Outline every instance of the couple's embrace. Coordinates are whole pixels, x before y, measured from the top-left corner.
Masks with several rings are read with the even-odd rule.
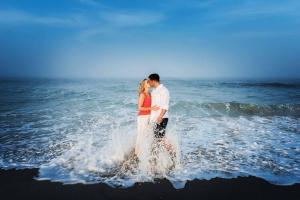
[[[140,160],[143,149],[144,140],[147,138],[147,134],[152,134],[153,142],[160,145],[160,147],[165,148],[168,152],[173,153],[173,149],[171,145],[167,142],[165,137],[166,129],[168,122],[169,98],[169,91],[164,85],[160,83],[160,78],[158,74],[151,74],[148,78],[141,81],[138,92],[138,108],[137,131],[137,136],[135,148],[135,154]],[[150,94],[150,88],[152,89]]]

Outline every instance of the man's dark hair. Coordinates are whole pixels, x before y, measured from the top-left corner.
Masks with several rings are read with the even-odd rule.
[[[155,74],[150,74],[148,78],[151,80],[153,80],[159,82],[160,82],[160,78],[158,74],[154,73]]]

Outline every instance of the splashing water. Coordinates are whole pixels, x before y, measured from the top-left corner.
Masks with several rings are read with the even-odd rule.
[[[110,138],[102,147],[102,137],[94,128],[84,135],[73,135],[68,140],[73,141],[77,141],[70,149],[46,164],[40,166],[40,173],[39,180],[49,179],[69,183],[91,183],[104,182],[113,186],[130,186],[137,182],[152,181],[156,178],[161,178],[166,176],[170,171],[171,166],[179,166],[179,157],[173,158],[160,143],[156,142],[153,137],[147,137],[143,144],[145,149],[149,149],[149,151],[142,151],[139,161],[134,154],[134,149],[136,137],[136,128],[131,125],[125,126],[118,125],[115,127],[111,127]],[[166,138],[176,151],[179,152],[176,135],[168,132]],[[155,165],[151,162],[155,158]],[[149,132],[148,136],[152,136]]]
[[[143,146],[145,150],[138,161],[133,154],[136,137],[136,91],[138,80],[43,80],[26,80],[0,80],[0,168],[40,168],[39,180],[49,180],[67,183],[83,183],[87,184],[102,182],[113,186],[128,187],[137,182],[154,181],[158,178],[167,178],[177,188],[182,188],[187,180],[220,177],[227,178],[252,175],[263,178],[274,184],[289,184],[300,182],[300,83],[231,82],[227,81],[168,80],[164,82],[171,92],[170,116],[166,138],[176,152],[174,156],[162,146],[157,147],[150,132]]]

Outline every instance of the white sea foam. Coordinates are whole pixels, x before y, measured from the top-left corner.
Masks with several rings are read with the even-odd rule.
[[[37,179],[44,180],[60,181],[64,183],[83,183],[87,184],[102,182],[113,186],[128,187],[137,182],[154,181],[158,178],[167,178],[177,188],[184,187],[186,181],[194,179],[210,179],[216,177],[227,178],[252,175],[257,176],[276,184],[291,184],[300,181],[300,149],[299,88],[295,87],[279,88],[250,85],[232,86],[232,84],[211,84],[194,81],[169,81],[165,83],[171,92],[170,115],[166,138],[176,151],[176,157],[172,157],[164,147],[154,148],[151,136],[145,141],[144,148],[149,150],[143,152],[138,162],[132,154],[135,143],[136,135],[136,93],[137,81],[60,81],[47,81],[29,85],[25,83],[11,83],[10,87],[23,92],[17,93],[12,90],[7,90],[0,100],[0,168],[40,168],[40,173]],[[290,99],[291,91],[294,96]]]
[[[53,159],[49,162],[40,166],[40,174],[38,179],[42,180],[49,179],[55,181],[63,181],[67,183],[90,183],[102,181],[115,186],[122,186],[127,187],[139,181],[152,181],[156,178],[161,178],[166,177],[173,169],[173,171],[180,167],[180,153],[177,135],[172,128],[169,128],[166,137],[166,143],[170,144],[176,153],[176,157],[172,157],[168,151],[161,145],[155,145],[159,144],[149,133],[143,144],[143,150],[138,162],[132,153],[135,145],[136,135],[136,129],[135,124],[127,124],[129,125],[115,126],[111,127],[109,135],[111,136],[107,142],[103,142],[100,134],[94,128],[85,134],[73,135],[67,140],[76,141],[72,147],[61,155]],[[155,148],[156,153],[153,153],[153,148]],[[155,164],[152,162],[155,158]]]

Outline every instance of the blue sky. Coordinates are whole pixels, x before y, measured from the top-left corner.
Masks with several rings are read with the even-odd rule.
[[[201,0],[111,0],[107,1],[101,0],[0,0],[0,72],[2,76],[82,77],[143,77],[152,72],[157,72],[167,77],[232,78],[300,78],[300,1],[296,0]]]

